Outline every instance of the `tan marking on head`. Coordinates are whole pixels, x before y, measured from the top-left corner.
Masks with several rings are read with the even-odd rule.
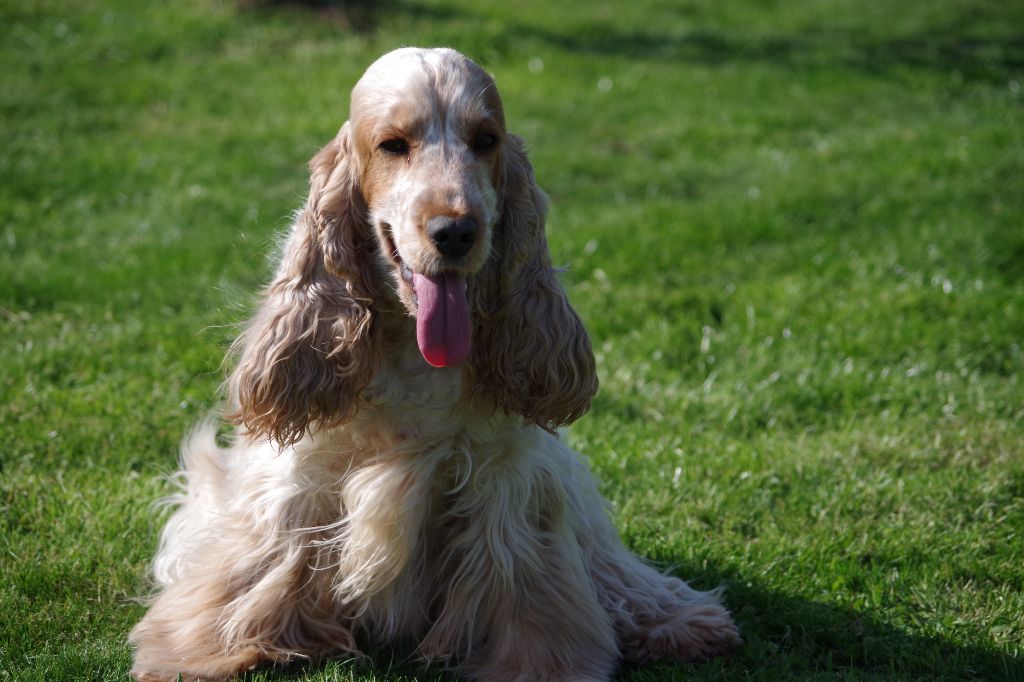
[[[398,288],[410,307],[411,295],[397,271],[401,262],[417,272],[434,273],[451,269],[470,275],[482,268],[490,253],[491,231],[499,216],[498,188],[501,177],[501,149],[506,137],[502,103],[492,78],[471,60],[452,50],[406,48],[387,54],[371,65],[352,91],[351,114],[355,155],[370,219],[392,263]],[[481,229],[477,242],[466,256],[453,260],[440,254],[426,231],[427,222],[438,216],[475,218]],[[493,139],[493,144],[483,149],[478,142]]]

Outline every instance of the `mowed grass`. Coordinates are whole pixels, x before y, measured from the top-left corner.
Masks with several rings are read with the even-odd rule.
[[[0,680],[124,679],[132,657],[125,635],[145,610],[137,603],[164,514],[151,504],[167,492],[181,434],[217,404],[223,353],[269,271],[266,255],[306,191],[305,163],[344,121],[349,89],[371,60],[399,45],[452,45],[477,59],[498,78],[512,130],[528,139],[538,179],[553,197],[549,242],[597,350],[603,389],[569,437],[588,457],[629,547],[705,589],[723,583],[746,642],[737,655],[707,665],[623,667],[621,679],[1024,679],[1024,4],[1002,1],[905,3],[829,2],[523,2],[490,8],[452,0],[384,1],[324,9],[226,2],[37,2],[0,2],[0,625]],[[390,681],[443,676],[404,662],[404,651],[379,650],[373,659],[253,673],[251,679]]]

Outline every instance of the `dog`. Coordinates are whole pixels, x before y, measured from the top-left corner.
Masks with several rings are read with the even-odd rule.
[[[349,120],[310,163],[310,192],[287,235],[276,272],[255,314],[233,346],[234,366],[227,383],[226,415],[237,427],[230,447],[218,447],[214,423],[202,422],[182,444],[181,489],[152,567],[159,592],[129,637],[136,649],[132,674],[137,680],[223,679],[260,664],[359,654],[357,642],[412,642],[419,657],[444,664],[475,681],[608,680],[620,661],[702,661],[737,647],[740,636],[717,590],[704,593],[655,570],[624,548],[582,458],[559,439],[559,430],[586,413],[598,385],[590,342],[553,269],[545,238],[546,195],[538,188],[521,140],[507,132],[502,101],[490,75],[455,50],[405,48],[388,53],[371,65],[352,90]]]

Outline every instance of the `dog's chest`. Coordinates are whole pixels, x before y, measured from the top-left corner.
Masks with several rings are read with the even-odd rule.
[[[423,359],[415,344],[411,343],[384,361],[364,394],[372,416],[378,427],[390,431],[398,440],[423,439],[431,440],[450,436],[464,428],[468,416],[461,400],[463,389],[463,373],[461,368],[437,368],[429,366]]]

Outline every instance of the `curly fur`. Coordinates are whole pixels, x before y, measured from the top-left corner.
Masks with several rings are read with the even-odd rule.
[[[390,53],[371,66],[353,91],[350,120],[311,162],[310,196],[293,224],[277,270],[253,319],[234,345],[236,364],[227,384],[229,417],[238,427],[230,447],[216,446],[214,424],[204,421],[182,444],[181,488],[153,566],[159,593],[129,638],[137,646],[132,675],[138,680],[222,679],[262,663],[358,654],[357,641],[416,641],[418,653],[479,680],[608,680],[619,660],[702,660],[730,650],[740,639],[718,592],[699,592],[652,569],[622,546],[587,469],[555,432],[587,411],[597,383],[589,341],[552,268],[544,234],[546,198],[536,184],[521,141],[506,133],[502,104],[490,76],[453,50],[406,49]],[[472,352],[462,366],[430,367],[417,347],[415,328],[419,302],[408,272],[449,272],[464,279],[472,323]],[[447,259],[434,248],[424,225],[436,215],[473,218],[480,230],[470,251]]]

